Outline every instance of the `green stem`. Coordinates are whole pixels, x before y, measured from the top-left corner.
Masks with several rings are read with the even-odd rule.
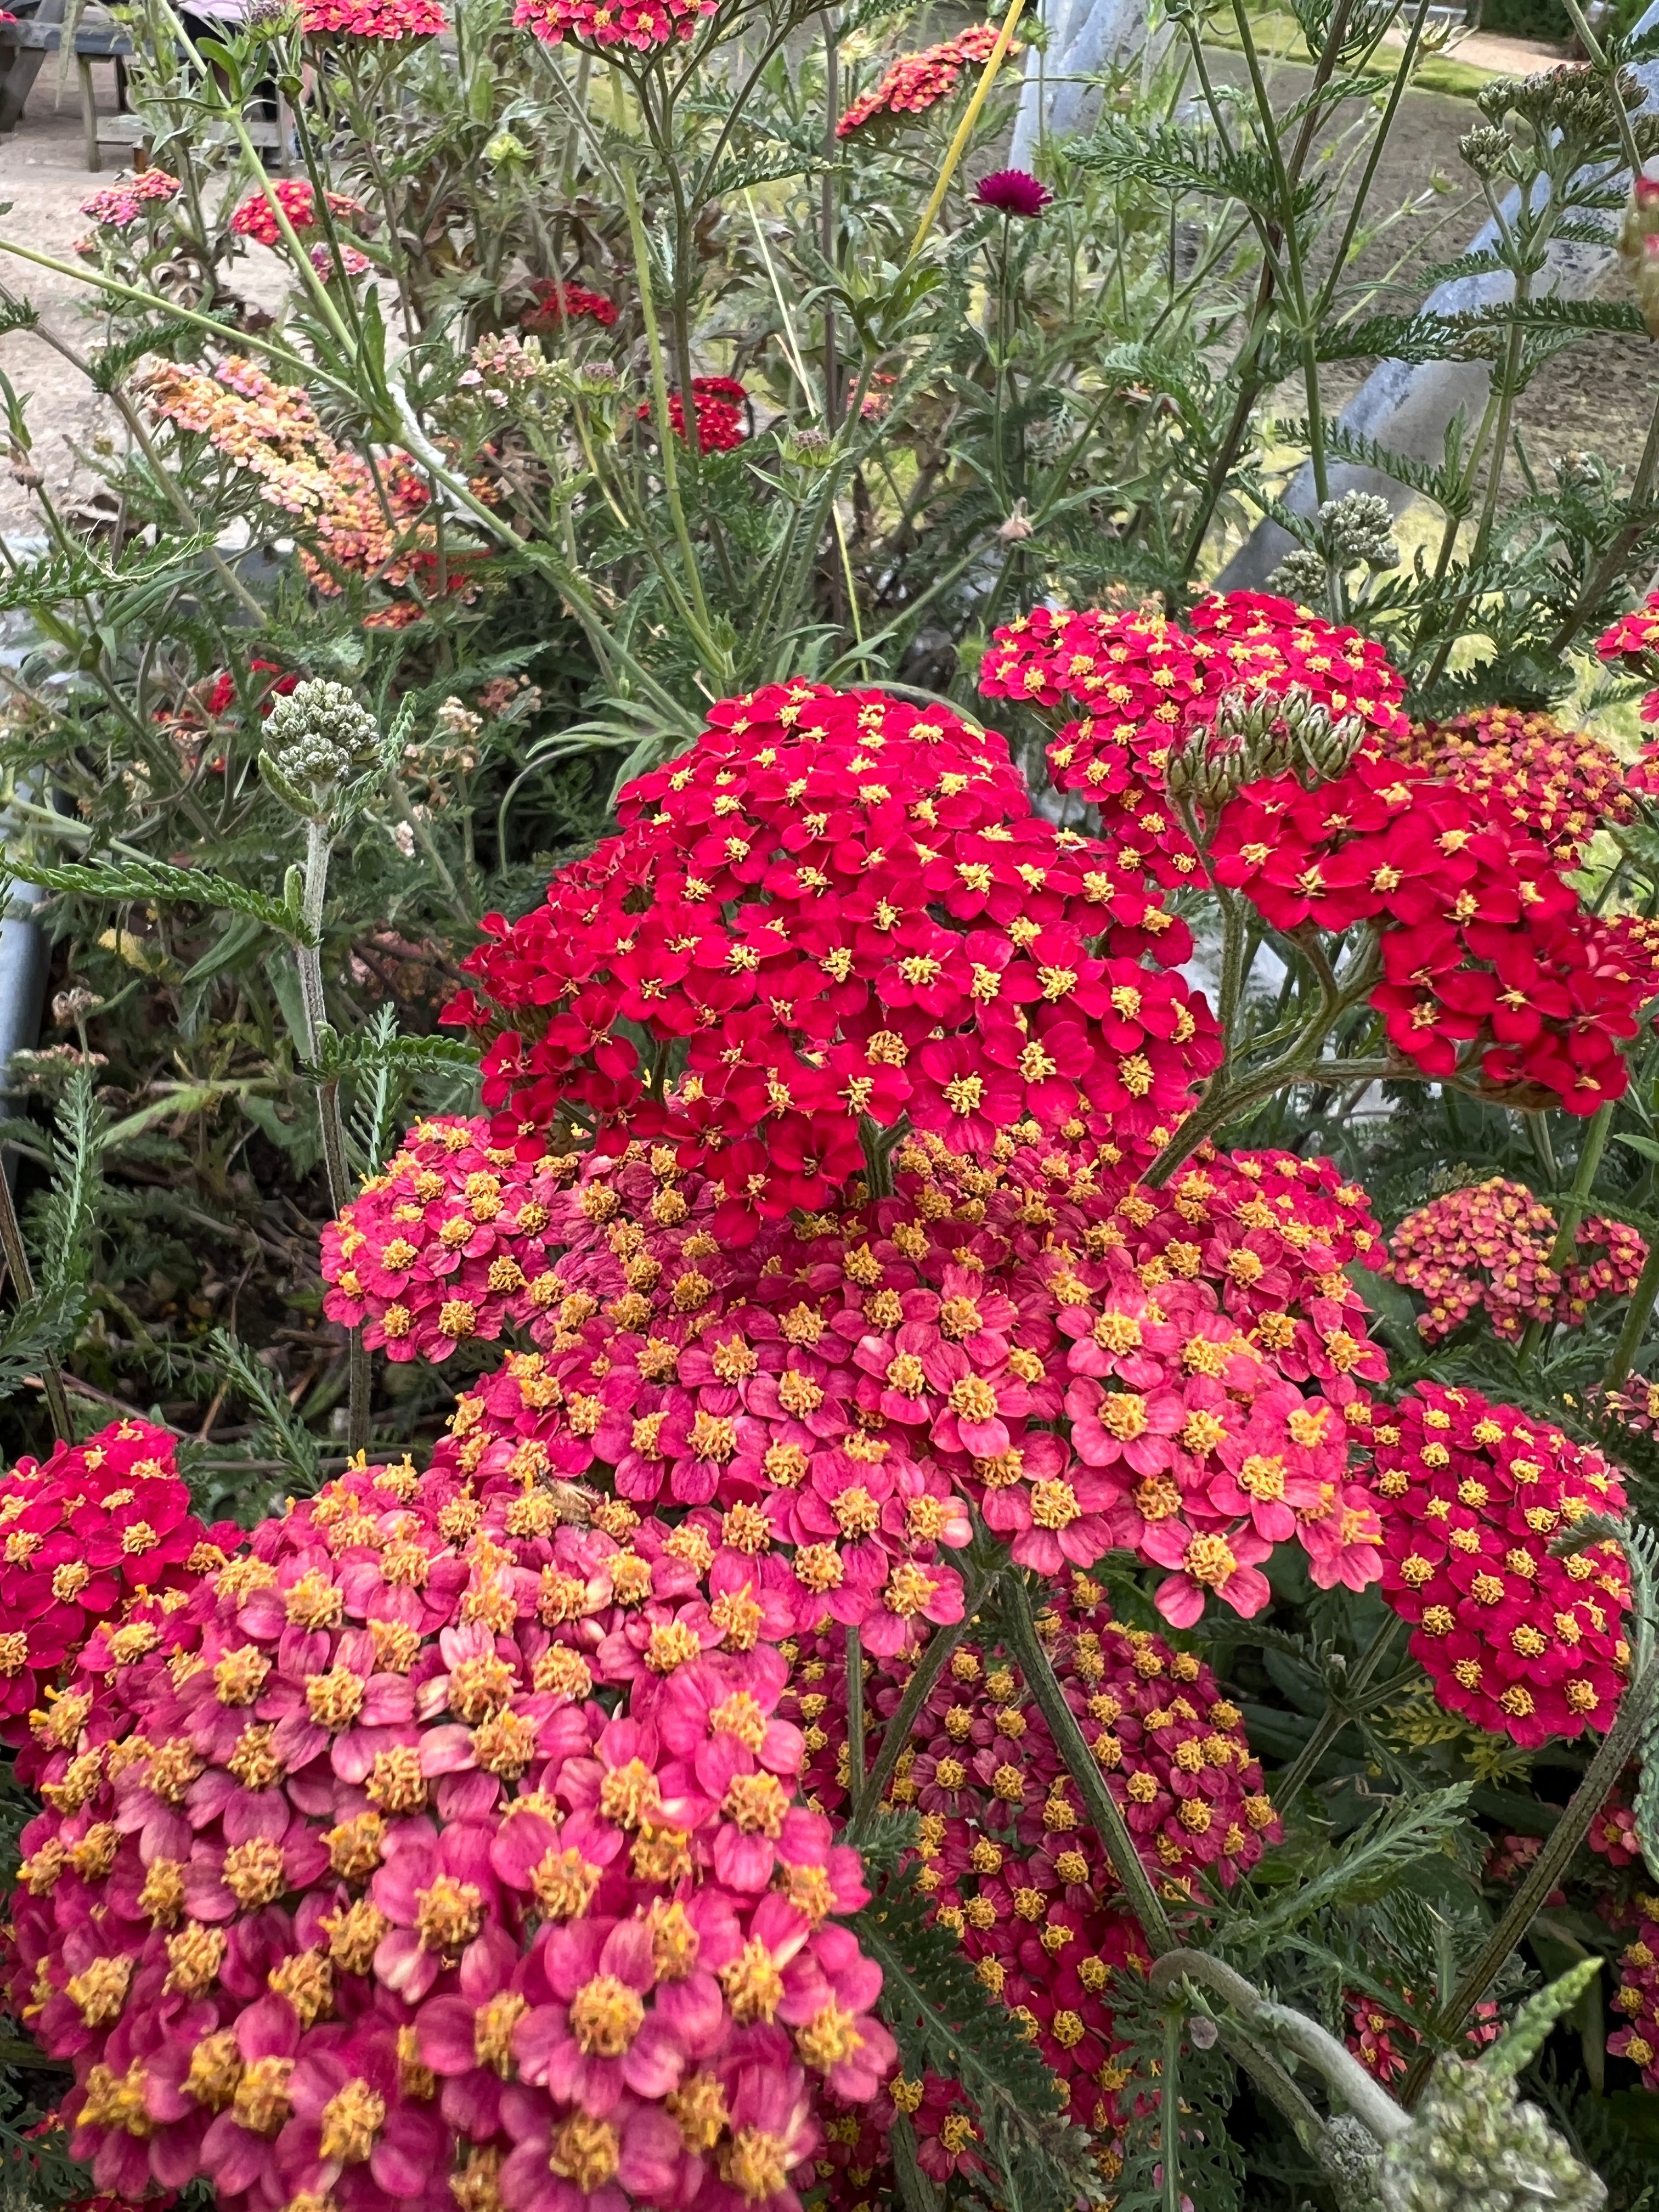
[[[1613,1107],[1611,1101],[1597,1110],[1586,1132],[1571,1191],[1560,1208],[1558,1231],[1547,1265],[1559,1273],[1576,1249],[1577,1231],[1589,1201],[1611,1126]],[[1523,1360],[1535,1354],[1549,1323],[1535,1319],[1528,1324],[1518,1350]]]
[[[845,1657],[848,1723],[849,1782],[852,1812],[855,1820],[863,1803],[866,1783],[866,1726],[865,1674],[861,1640],[857,1626],[849,1626],[845,1632]]]
[[[1366,1687],[1384,1660],[1401,1624],[1398,1617],[1390,1613],[1346,1679],[1340,1698],[1334,1689],[1328,1697],[1323,1713],[1303,1750],[1299,1753],[1274,1793],[1281,1817],[1317,1767],[1319,1761],[1352,1717],[1360,1692]]]
[[[319,948],[332,838],[325,823],[311,819],[307,822],[302,912],[313,943],[295,945],[306,1059],[315,1068],[327,1017]],[[326,1178],[333,1214],[337,1218],[349,1200],[351,1187],[337,1079],[313,1078]],[[349,1444],[353,1453],[366,1449],[368,1435],[368,1363],[360,1328],[348,1331]]]
[[[1408,2131],[1410,2119],[1344,2046],[1307,2016],[1268,2000],[1246,1978],[1220,1960],[1196,1950],[1182,1948],[1170,1950],[1154,1964],[1147,1980],[1150,1996],[1163,2000],[1183,1980],[1210,1990],[1238,2013],[1249,2033],[1243,2051],[1243,2063],[1253,2069],[1265,2039],[1275,2038],[1313,2065],[1379,2142],[1386,2144]],[[1323,2124],[1302,2099],[1318,2134]]]
[[[709,660],[708,674],[717,678],[721,659],[708,638],[708,610],[679,491],[675,434],[672,423],[661,343],[653,304],[648,249],[635,174],[631,164],[625,164],[623,172],[625,206],[635,261],[641,312],[647,344],[654,419],[659,440],[664,486],[694,608],[699,648]],[[682,416],[688,447],[698,435],[695,397],[690,389],[681,389]]]
[[[848,1827],[845,1841],[855,1846],[879,1808],[923,1704],[954,1652],[975,1625],[978,1613],[1006,1570],[1000,1565],[975,1579],[964,1594],[963,1613],[960,1621],[934,1629],[906,1686],[899,1705],[887,1728],[865,1785],[860,1810]]]
[[[11,1274],[15,1295],[20,1307],[35,1297],[35,1287],[9,1180],[4,1170],[3,1152],[0,1151],[0,1251]],[[73,1431],[61,1374],[56,1363],[49,1355],[42,1359],[42,1382],[56,1440],[64,1443],[72,1442]]]
[[[1401,2101],[1408,2109],[1414,2104],[1433,2064],[1436,2046],[1454,2038],[1488,1990],[1560,1877],[1616,1781],[1643,1740],[1659,1682],[1659,1658],[1652,1658],[1624,1692],[1613,1725],[1506,1911],[1467,1971],[1453,1996],[1425,2024],[1421,2048],[1402,2087]]]
[[[1625,1320],[1610,1362],[1605,1382],[1610,1390],[1620,1386],[1629,1374],[1639,1349],[1659,1291],[1659,1238],[1650,1247],[1631,1296]]]
[[[1175,1941],[1168,1917],[1136,1849],[1121,1812],[1110,1792],[1036,1634],[1024,1577],[1015,1569],[1006,1576],[999,1607],[1005,1638],[1049,1729],[1055,1747],[1076,1784],[1119,1883],[1155,1956],[1172,1949]]]
[[[1162,2069],[1159,2079],[1159,2099],[1162,2212],[1182,2212],[1182,2200],[1180,2171],[1179,2081],[1184,2015],[1181,2008],[1173,2006],[1165,2015]]]

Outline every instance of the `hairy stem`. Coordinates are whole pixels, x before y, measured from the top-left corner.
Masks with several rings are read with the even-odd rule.
[[[1278,2040],[1315,2067],[1376,2138],[1384,2145],[1408,2131],[1411,2124],[1407,2115],[1369,2075],[1346,2047],[1306,2015],[1267,1999],[1245,1977],[1221,1961],[1195,1949],[1178,1948],[1169,1951],[1153,1965],[1148,1983],[1150,1995],[1163,1999],[1183,1979],[1206,1989],[1232,2008],[1250,2030]]]

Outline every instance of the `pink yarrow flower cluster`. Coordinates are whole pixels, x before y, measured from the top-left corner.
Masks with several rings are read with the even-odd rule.
[[[1165,1194],[1124,1194],[1110,1158],[1041,1147],[1033,1125],[984,1170],[967,1168],[938,1139],[908,1138],[893,1155],[894,1197],[730,1245],[720,1239],[718,1193],[665,1146],[593,1158],[523,1240],[504,1210],[476,1265],[525,1275],[526,1285],[487,1310],[489,1328],[514,1318],[538,1344],[462,1399],[445,1454],[459,1467],[599,1482],[635,1504],[711,1507],[710,1540],[748,1555],[795,1627],[829,1613],[878,1652],[901,1649],[915,1619],[958,1620],[962,1583],[947,1554],[969,1540],[971,1504],[1024,1565],[1049,1575],[1122,1547],[1166,1570],[1159,1607],[1188,1626],[1212,1592],[1247,1613],[1267,1601],[1261,1565],[1278,1541],[1297,1541],[1319,1584],[1362,1588],[1376,1573],[1380,1530],[1369,1498],[1347,1471],[1351,1432],[1364,1439],[1370,1384],[1386,1372],[1344,1267],[1379,1241],[1362,1193],[1325,1164],[1275,1154],[1197,1161]],[[328,1231],[331,1313],[403,1347],[429,1334],[459,1341],[453,1291],[416,1280],[415,1242],[453,1256],[472,1216],[434,1163],[416,1194],[405,1170],[353,1212],[374,1227]],[[465,1124],[434,1140],[436,1159],[468,1160]]]
[[[209,1533],[191,1512],[187,1489],[178,1471],[171,1433],[130,1419],[110,1425],[81,1444],[58,1444],[44,1462],[25,1456],[0,1478],[0,1739],[28,1745],[28,1717],[49,1699],[49,1687],[102,1621],[118,1619],[132,1601],[154,1592],[169,1606],[181,1602],[200,1573],[223,1560],[218,1544],[239,1533],[222,1527]]]
[[[702,1635],[662,1642],[619,1676],[549,1631],[563,1616],[555,1540],[578,1536],[549,1491],[404,1467],[355,1470],[254,1536],[141,1651],[101,1629],[44,1729],[43,1812],[24,1832],[11,1997],[46,2051],[75,2066],[64,2115],[99,2187],[132,2198],[202,2177],[229,2212],[258,2212],[326,2196],[343,2208],[570,2212],[579,2200],[683,2212],[797,2211],[793,2184],[818,2144],[814,2093],[867,2100],[893,2064],[892,2040],[870,2012],[881,1978],[836,1918],[866,1902],[857,1857],[794,1800],[803,1741],[777,1713],[786,1662],[759,1640],[757,1607],[703,1607]],[[605,1680],[623,1688],[614,1714],[590,1694]]]
[[[1623,1626],[1630,1601],[1629,1573],[1617,1539],[1589,1536],[1575,1547],[1572,1531],[1590,1516],[1617,1516],[1626,1507],[1624,1487],[1600,1455],[1512,1407],[1491,1404],[1476,1392],[1421,1383],[1376,1428],[1373,1488],[1383,1520],[1382,1595],[1414,1628],[1410,1649],[1427,1671],[1437,1699],[1449,1711],[1524,1747],[1608,1728],[1630,1669],[1630,1650]]]
[[[155,167],[137,171],[111,186],[96,191],[80,204],[80,212],[106,228],[125,229],[140,220],[149,208],[165,205],[175,198],[181,188],[180,179]]]
[[[398,42],[438,36],[448,27],[447,19],[436,0],[301,0],[301,29],[306,35],[344,37],[380,42]]]
[[[701,18],[714,12],[715,0],[519,0],[513,16],[514,27],[529,28],[544,44],[558,44],[567,36],[599,49],[621,45],[642,52],[676,41],[690,41]]]
[[[1428,1302],[1417,1326],[1425,1342],[1435,1343],[1455,1333],[1475,1311],[1483,1311],[1497,1335],[1517,1342],[1533,1321],[1581,1326],[1596,1297],[1628,1296],[1646,1259],[1646,1243],[1634,1229],[1595,1216],[1577,1225],[1572,1252],[1559,1268],[1551,1263],[1559,1231],[1556,1217],[1522,1185],[1495,1177],[1445,1193],[1405,1217],[1393,1233],[1382,1271]]]
[[[495,1145],[489,1123],[441,1118],[416,1123],[394,1156],[322,1235],[322,1273],[330,1287],[324,1307],[330,1318],[349,1328],[366,1327],[366,1342],[396,1361],[445,1359],[462,1341],[496,1339],[507,1323],[528,1324],[562,1297],[564,1288],[546,1262],[548,1231],[579,1162],[574,1155],[550,1158],[533,1133],[525,1133],[506,1146]]]
[[[880,692],[848,693],[800,682],[716,704],[696,746],[622,794],[623,833],[552,884],[546,903],[516,924],[486,916],[490,942],[466,962],[483,994],[463,993],[445,1017],[490,1036],[483,1063],[485,1103],[545,1122],[569,1099],[599,1123],[602,1146],[630,1132],[670,1142],[725,1186],[720,1236],[752,1234],[757,1222],[823,1204],[861,1164],[860,1118],[890,1127],[900,1118],[976,1156],[1028,1114],[1048,1133],[1160,1143],[1219,1054],[1210,1008],[1178,978],[1140,964],[1143,950],[1175,962],[1190,951],[1190,933],[1146,898],[1128,896],[1087,840],[1039,817],[1001,740],[941,708],[924,711]],[[664,1060],[684,1054],[684,1079],[672,1097],[647,1097],[647,1070],[617,1020],[643,1027]]]

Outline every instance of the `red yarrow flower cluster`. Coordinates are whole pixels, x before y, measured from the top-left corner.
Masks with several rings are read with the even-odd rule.
[[[1484,708],[1443,723],[1416,726],[1395,749],[1398,757],[1428,767],[1437,776],[1474,794],[1492,792],[1508,814],[1544,841],[1559,866],[1574,867],[1599,826],[1632,819],[1637,802],[1626,781],[1626,765],[1607,744],[1586,731],[1567,731],[1551,715],[1500,705]]]
[[[745,441],[748,434],[747,409],[750,395],[740,380],[720,374],[693,378],[692,389],[699,452],[732,451]],[[686,435],[684,398],[677,387],[668,393],[667,406],[672,430],[683,440]],[[635,418],[642,422],[654,421],[654,404],[648,400],[638,404]]]
[[[142,170],[109,187],[99,189],[81,204],[80,211],[106,228],[125,229],[140,219],[148,207],[168,204],[181,190],[181,180],[156,167]]]
[[[146,1645],[100,1629],[72,1687],[42,1721],[44,1812],[25,1829],[10,2000],[48,2052],[76,2069],[63,2112],[99,2188],[130,2199],[203,2178],[228,2212],[258,2212],[325,2196],[352,2212],[398,2206],[568,2212],[578,2203],[799,2212],[791,2176],[810,2178],[816,2093],[867,2100],[894,2063],[892,2039],[871,2012],[881,1977],[836,1918],[867,1901],[855,1853],[833,1842],[828,1820],[795,1803],[804,1741],[778,1713],[787,1662],[758,1639],[758,1607],[728,1605],[701,1637],[666,1640],[620,1678],[554,1635],[565,1619],[556,1539],[580,1537],[547,1489],[415,1470],[359,1468],[255,1534]],[[589,1694],[605,1679],[624,1686],[614,1714]]]
[[[1622,1627],[1631,1599],[1628,1571],[1615,1538],[1589,1538],[1577,1548],[1557,1549],[1588,1516],[1621,1514],[1626,1503],[1623,1486],[1601,1457],[1512,1407],[1492,1404],[1477,1393],[1422,1383],[1376,1430],[1374,1488],[1383,1521],[1382,1596],[1414,1629],[1410,1649],[1427,1671],[1436,1699],[1447,1710],[1526,1747],[1609,1725],[1629,1672],[1630,1651]]]
[[[1390,1237],[1382,1271],[1428,1301],[1417,1328],[1426,1342],[1437,1343],[1455,1332],[1476,1311],[1483,1311],[1498,1336],[1517,1342],[1530,1322],[1582,1325],[1596,1297],[1628,1296],[1645,1261],[1647,1245],[1638,1231],[1598,1216],[1577,1225],[1573,1253],[1559,1270],[1551,1261],[1559,1230],[1555,1215],[1522,1185],[1494,1176],[1436,1197],[1403,1219]]]
[[[1097,864],[1097,848],[1037,816],[1002,740],[942,709],[798,682],[717,704],[694,748],[622,794],[623,833],[554,881],[544,905],[515,924],[486,915],[489,942],[465,963],[487,996],[462,994],[444,1018],[496,1035],[484,1054],[484,1102],[545,1123],[568,1102],[598,1123],[605,1144],[618,1124],[677,1145],[684,1165],[703,1164],[726,1188],[720,1235],[752,1234],[754,1221],[825,1203],[861,1164],[860,1118],[890,1127],[902,1115],[962,1152],[984,1156],[1000,1131],[1031,1115],[1043,1132],[1156,1149],[1219,1055],[1218,1031],[1204,1000],[1133,957],[1152,945],[1170,962],[1190,952],[1190,933]],[[646,1030],[663,1064],[684,1053],[684,1079],[672,1097],[647,1098],[640,1056],[617,1021]]]
[[[59,1443],[44,1462],[25,1456],[0,1479],[0,1740],[27,1744],[29,1716],[55,1694],[50,1686],[102,1621],[118,1618],[135,1599],[154,1592],[179,1603],[200,1573],[223,1559],[216,1543],[232,1531],[207,1531],[191,1512],[188,1491],[177,1469],[173,1435],[141,1421],[129,1419],[106,1427],[81,1444]]]
[[[448,28],[448,20],[435,0],[301,0],[301,29],[306,35],[331,35],[392,43],[437,36]]]
[[[616,303],[608,295],[561,280],[541,277],[531,283],[532,300],[519,313],[520,326],[533,332],[547,332],[586,318],[602,327],[610,328],[617,322],[618,312]]]
[[[641,52],[677,40],[690,41],[702,17],[714,13],[715,0],[517,0],[513,20],[515,27],[526,27],[544,44],[558,44],[566,35],[599,49],[623,44]]]
[[[999,35],[995,26],[981,23],[927,49],[900,56],[873,89],[855,100],[837,122],[836,137],[845,138],[879,118],[921,114],[957,91],[964,70],[982,65],[988,58]]]
[[[1644,2087],[1659,2091],[1659,1921],[1653,1917],[1654,1900],[1649,1899],[1633,1941],[1625,1948],[1620,1959],[1620,1986],[1612,2002],[1626,2023],[1611,2035],[1607,2046],[1610,2054],[1626,2058],[1640,2070]]]
[[[1471,794],[1368,750],[1343,775],[1310,791],[1291,775],[1246,786],[1224,810],[1210,851],[1218,881],[1244,891],[1273,927],[1291,932],[1307,924],[1334,933],[1366,921],[1379,932],[1383,980],[1370,994],[1392,1046],[1427,1076],[1443,1079],[1457,1073],[1508,1098],[1557,1103],[1569,1112],[1589,1115],[1628,1085],[1620,1042],[1638,1033],[1638,1012],[1648,992],[1652,958],[1625,931],[1591,915],[1559,872],[1547,847],[1504,811],[1495,791]]]
[[[270,199],[273,196],[296,234],[321,227],[313,185],[304,179],[282,178],[271,180],[268,190],[252,191],[234,209],[229,222],[233,232],[268,247],[276,247],[283,234]],[[340,222],[351,222],[365,215],[362,204],[345,195],[331,191],[325,194],[329,212]]]
[[[1653,682],[1659,678],[1659,592],[1650,595],[1643,608],[1620,617],[1597,639],[1595,651],[1602,660],[1620,665],[1626,673]],[[1650,723],[1659,721],[1659,690],[1650,690],[1641,702],[1641,720]]]
[[[366,1343],[396,1361],[442,1361],[464,1341],[495,1340],[507,1323],[529,1324],[558,1302],[564,1291],[547,1261],[547,1232],[580,1162],[574,1154],[550,1158],[533,1135],[497,1146],[489,1123],[441,1117],[416,1124],[386,1167],[322,1233],[322,1273],[331,1287],[324,1304],[329,1317],[349,1328],[364,1328]]]
[[[1101,833],[1121,865],[1143,870],[1167,886],[1188,883],[1198,873],[1198,855],[1167,791],[1168,761],[1210,724],[1223,695],[1243,701],[1296,688],[1336,720],[1355,718],[1367,732],[1382,739],[1407,728],[1397,705],[1404,687],[1379,646],[1350,629],[1336,629],[1286,600],[1237,592],[1200,603],[1184,629],[1157,613],[1036,611],[995,631],[980,675],[984,696],[1012,697],[1042,710],[1076,706],[1084,716],[1062,726],[1048,754],[1055,786],[1085,797],[1100,810]]]

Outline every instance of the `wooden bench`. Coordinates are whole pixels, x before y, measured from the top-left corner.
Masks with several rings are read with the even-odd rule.
[[[129,34],[117,23],[83,21],[76,30],[74,50],[78,76],[87,169],[96,173],[101,167],[101,147],[121,147],[125,157],[148,153],[149,130],[142,118],[126,113],[100,114],[91,73],[94,61],[109,61],[116,65],[118,101],[124,96],[124,63],[134,50]],[[41,0],[38,11],[11,22],[0,22],[0,135],[15,131],[21,121],[28,94],[47,56],[61,51],[64,0]],[[250,140],[261,152],[274,156],[271,167],[286,174],[290,132],[285,104],[279,102],[276,118],[249,117],[245,120]],[[228,125],[214,125],[208,136],[228,137]]]

